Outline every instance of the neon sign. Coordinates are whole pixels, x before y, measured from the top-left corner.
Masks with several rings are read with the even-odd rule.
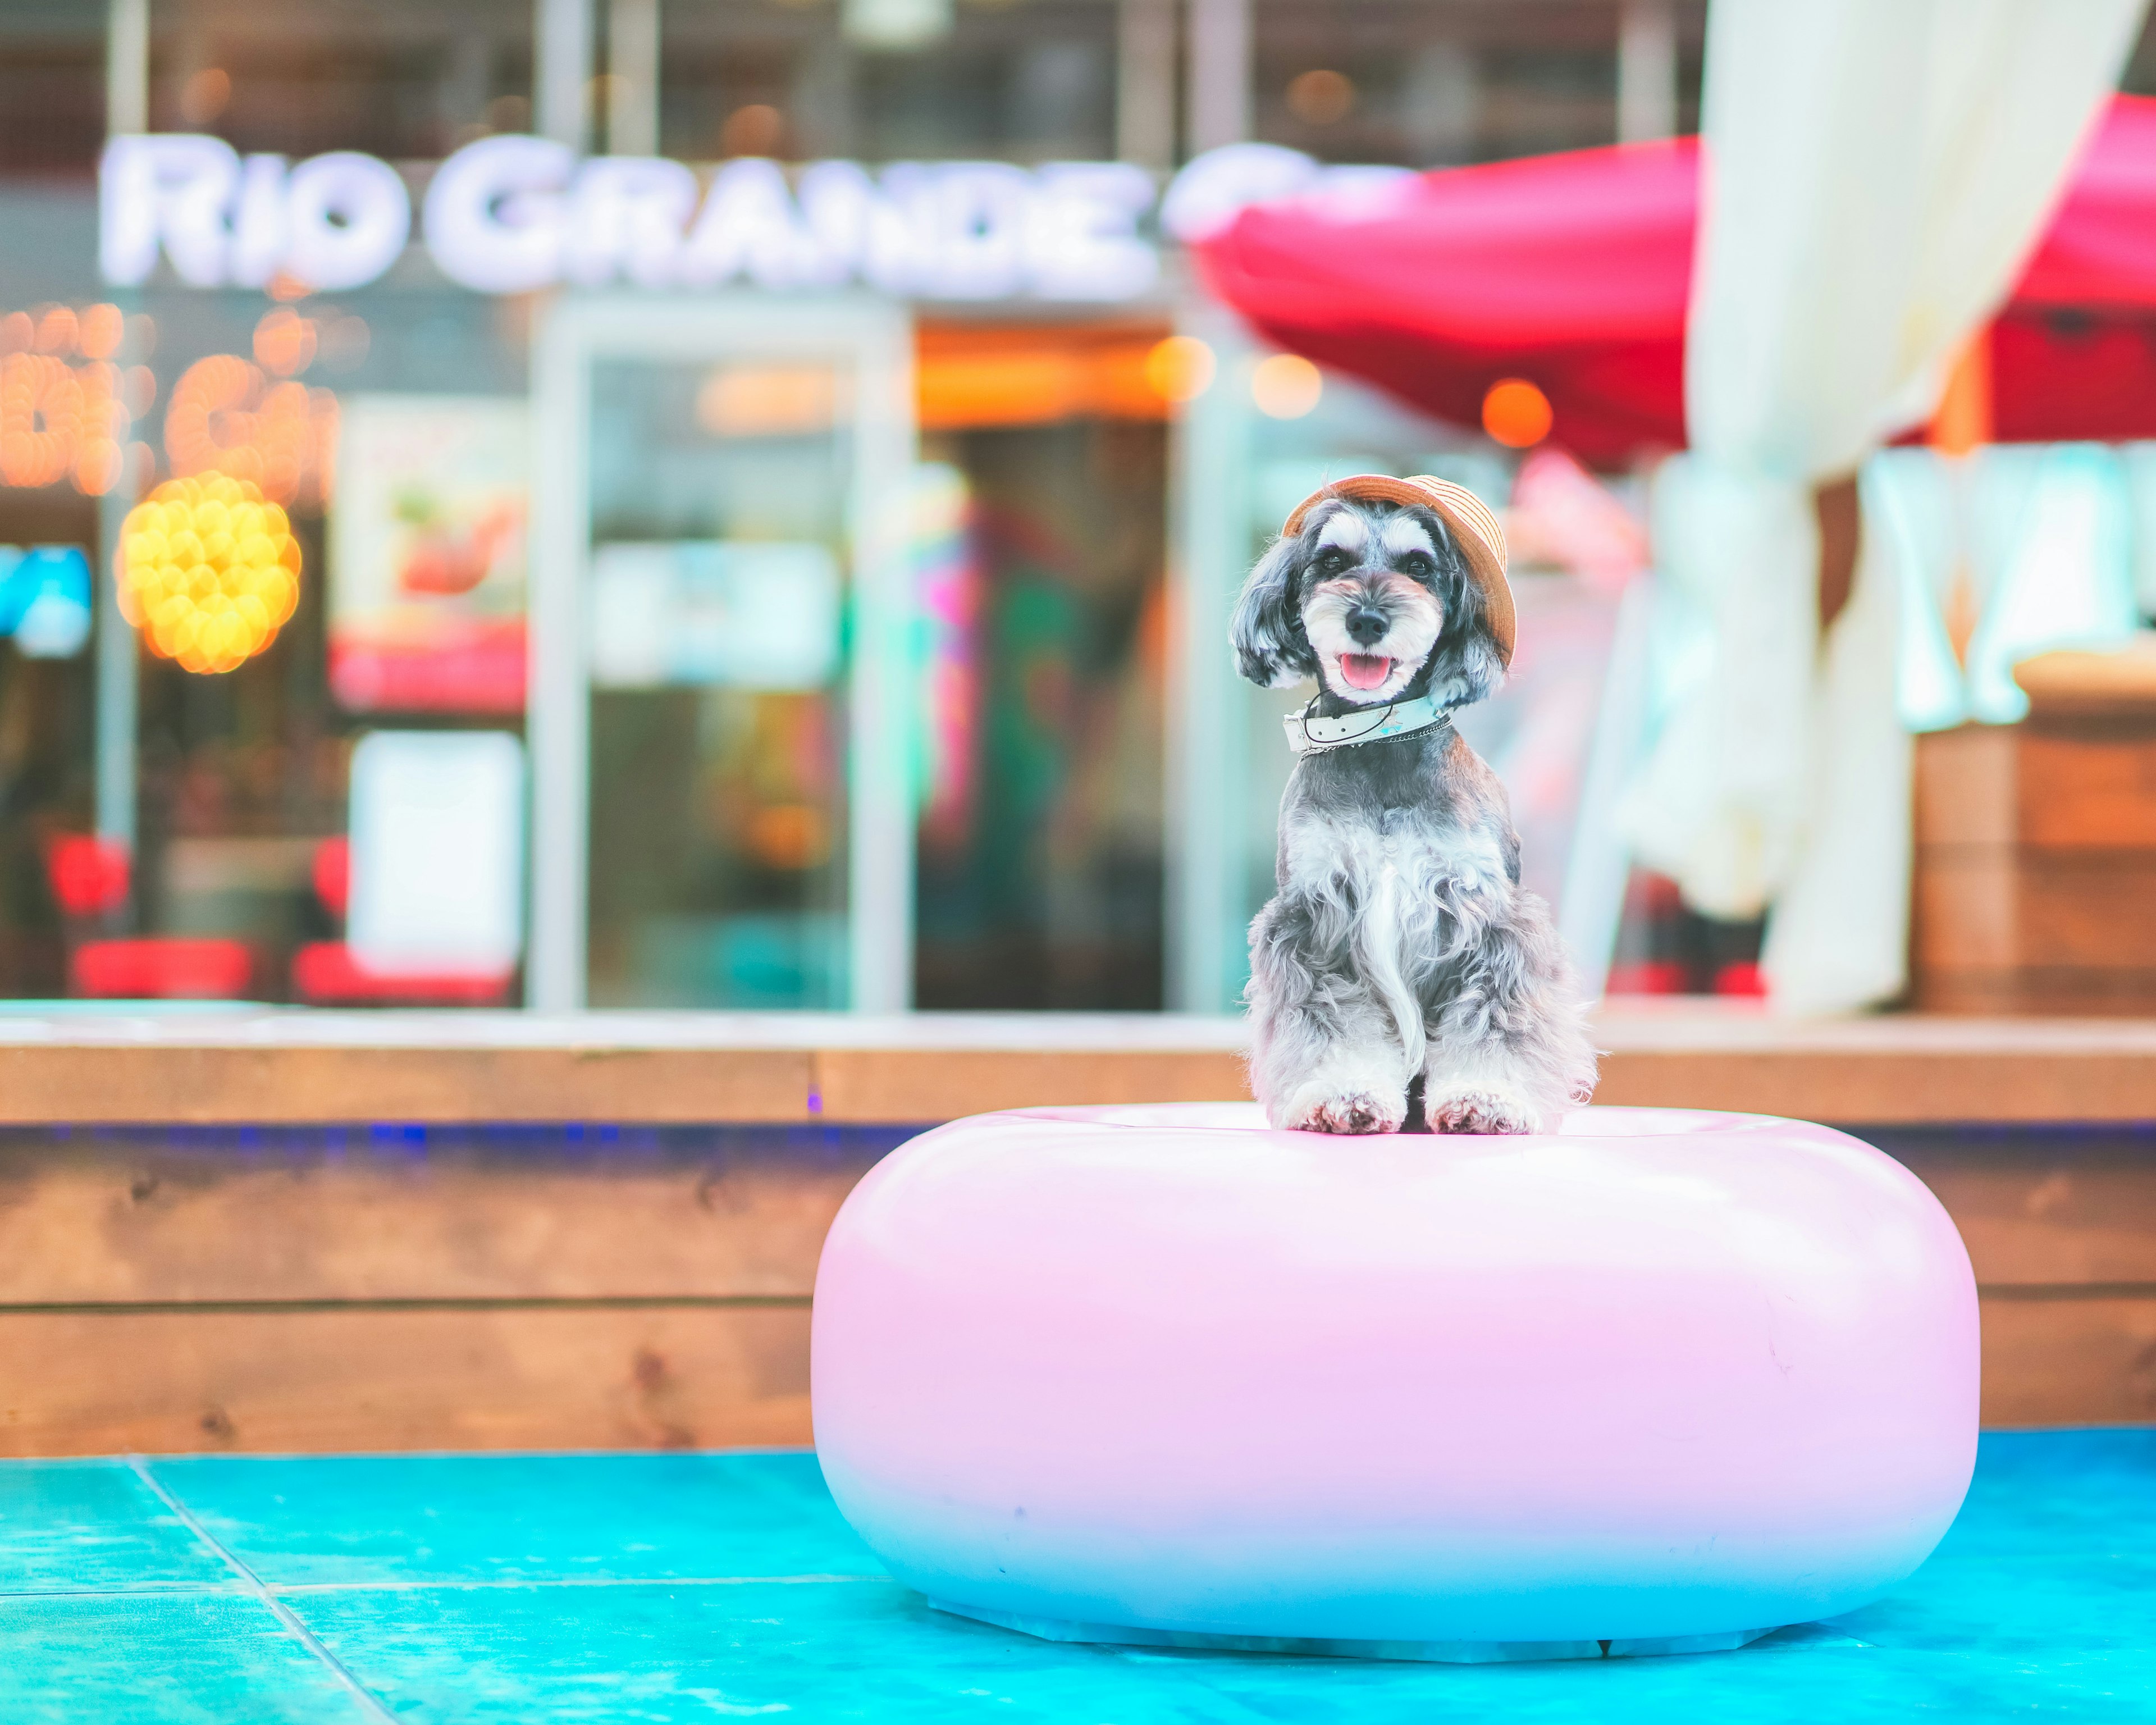
[[[91,631],[91,583],[87,557],[80,547],[43,545],[25,550],[0,544],[0,635],[13,636],[19,652],[33,658],[67,658],[81,650]]]
[[[100,167],[100,264],[107,282],[137,285],[150,278],[162,249],[182,281],[195,287],[264,286],[281,270],[320,290],[352,289],[378,278],[400,255],[410,232],[410,200],[402,177],[388,163],[356,151],[331,152],[290,167],[280,155],[256,154],[243,158],[220,139],[192,134],[118,137],[108,144]]]
[[[864,284],[891,295],[947,300],[1127,300],[1148,291],[1159,277],[1158,249],[1138,229],[1157,198],[1152,176],[1127,163],[1054,163],[1031,169],[998,162],[896,164],[875,173],[851,161],[818,162],[792,175],[767,158],[732,159],[704,181],[685,164],[654,157],[581,157],[543,138],[506,134],[481,140],[452,154],[433,172],[419,208],[420,239],[437,267],[453,281],[485,293],[521,293],[564,284],[706,290],[737,282],[780,291]],[[277,155],[239,155],[220,140],[192,134],[116,137],[107,146],[100,172],[100,265],[116,286],[147,282],[162,254],[185,285],[259,288],[281,275],[317,290],[349,290],[377,279],[398,260],[413,234],[412,201],[403,177],[386,162],[353,151],[333,152],[293,165]]]

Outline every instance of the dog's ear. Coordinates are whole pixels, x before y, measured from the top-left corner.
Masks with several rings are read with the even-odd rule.
[[[1491,695],[1502,681],[1505,669],[1481,588],[1471,577],[1463,557],[1441,524],[1436,526],[1444,566],[1440,593],[1446,620],[1430,655],[1430,694],[1443,706],[1470,706]]]
[[[1296,602],[1297,576],[1302,562],[1301,539],[1284,536],[1268,549],[1254,567],[1243,588],[1229,631],[1240,675],[1263,687],[1285,687],[1317,672],[1317,664],[1301,622]]]

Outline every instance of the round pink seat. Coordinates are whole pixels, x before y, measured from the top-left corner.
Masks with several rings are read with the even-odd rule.
[[[1958,1512],[1974,1464],[1978,1382],[1977,1294],[1963,1242],[1930,1192],[1891,1158],[1825,1127],[1764,1117],[1627,1108],[1584,1109],[1544,1137],[1336,1137],[1270,1131],[1253,1105],[1032,1110],[961,1119],[887,1157],[850,1195],[828,1237],[815,1286],[812,1384],[818,1452],[839,1507],[896,1577],[945,1609],[1049,1635],[1476,1660],[1731,1647],[1774,1627],[1851,1610],[1908,1576]]]

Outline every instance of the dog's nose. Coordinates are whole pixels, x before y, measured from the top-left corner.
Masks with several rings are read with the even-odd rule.
[[[1365,606],[1351,612],[1345,619],[1345,626],[1349,635],[1358,645],[1373,646],[1385,635],[1389,626],[1389,619],[1381,610]]]

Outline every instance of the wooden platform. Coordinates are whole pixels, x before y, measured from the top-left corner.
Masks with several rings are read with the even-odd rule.
[[[1240,1025],[1211,1019],[544,1018],[236,1013],[1,1017],[0,1202],[0,1453],[721,1445],[806,1441],[808,1301],[823,1231],[859,1174],[918,1124],[998,1106],[1240,1096]],[[2156,1420],[2156,1024],[1902,1019],[1789,1028],[1752,1014],[1644,1013],[1604,1019],[1604,1101],[1789,1113],[1845,1123],[1902,1158],[1938,1193],[1964,1233],[1984,1292],[1987,1420],[2015,1425]]]
[[[1914,999],[1920,1008],[1934,1012],[2147,1014],[2156,1011],[2156,715],[2143,693],[2123,709],[2097,702],[2046,713],[2043,705],[2020,726],[1969,725],[1916,739],[1912,951]],[[2148,676],[2148,655],[2134,655],[2136,679]]]

